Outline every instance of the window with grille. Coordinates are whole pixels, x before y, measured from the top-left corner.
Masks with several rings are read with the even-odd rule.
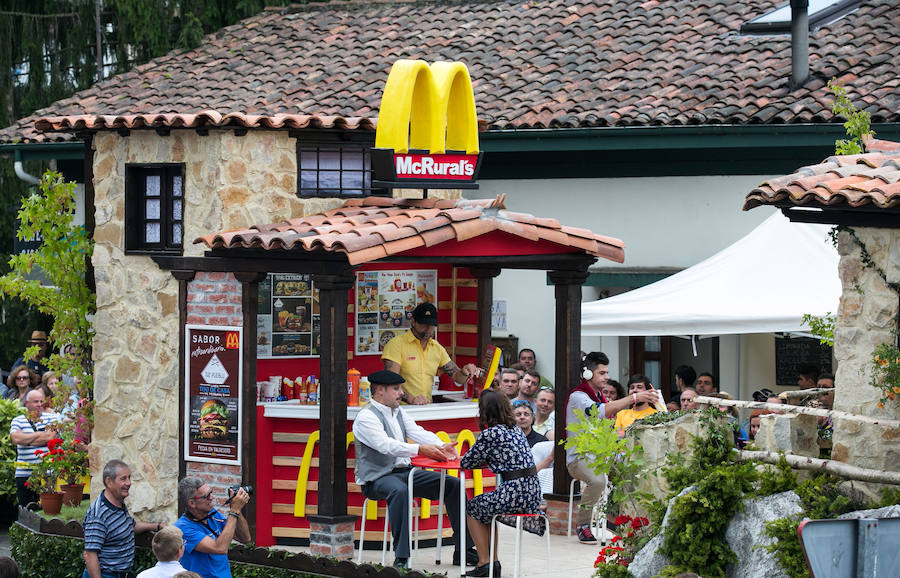
[[[371,164],[368,144],[362,143],[332,142],[298,143],[297,148],[298,178],[298,195],[305,197],[315,196],[322,197],[355,197],[387,193],[382,190],[371,190]]]
[[[181,254],[183,242],[184,174],[184,164],[168,164],[136,165],[126,165],[125,177],[126,185],[125,211],[126,215],[126,252],[145,252]]]

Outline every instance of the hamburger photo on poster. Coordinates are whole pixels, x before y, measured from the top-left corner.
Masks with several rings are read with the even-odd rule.
[[[239,328],[206,326],[186,326],[186,341],[188,348],[186,373],[188,377],[185,413],[185,460],[240,464],[240,442],[241,366],[240,345],[242,341],[242,334]]]

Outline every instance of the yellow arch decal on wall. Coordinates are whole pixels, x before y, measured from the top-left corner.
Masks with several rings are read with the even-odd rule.
[[[452,150],[463,150],[468,154],[479,153],[477,116],[470,76],[464,63],[458,62],[437,62],[429,66],[425,61],[401,59],[395,62],[391,69],[383,93],[379,112],[375,148],[393,149],[397,153],[407,154],[410,149],[426,150],[433,154],[444,154],[448,148]]]
[[[320,433],[318,429],[310,434],[307,442],[298,472],[297,483],[295,493],[294,516],[302,518],[305,517],[306,496],[308,479],[314,448],[319,439]]]

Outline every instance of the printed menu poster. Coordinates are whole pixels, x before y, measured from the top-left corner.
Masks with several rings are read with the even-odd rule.
[[[259,284],[259,294],[256,341],[258,358],[287,357],[309,357],[318,355],[320,324],[318,291],[314,286],[310,274],[269,274],[266,279]]]
[[[242,327],[185,325],[186,356],[185,430],[185,460],[240,465],[241,461],[240,451],[242,434],[240,424],[242,366],[241,357]]]
[[[428,302],[436,305],[437,283],[437,270],[402,270],[400,271],[375,271],[357,272],[356,287],[356,316],[355,345],[356,355],[379,355],[389,340],[409,328],[413,310],[419,303]]]

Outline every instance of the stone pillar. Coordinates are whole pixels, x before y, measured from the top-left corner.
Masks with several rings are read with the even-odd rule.
[[[880,391],[870,384],[873,351],[879,344],[896,342],[892,330],[898,329],[898,293],[888,285],[900,283],[900,229],[854,227],[855,234],[865,246],[873,262],[885,272],[887,284],[874,269],[864,264],[859,244],[846,232],[840,232],[838,247],[840,256],[839,271],[843,289],[836,320],[834,353],[837,363],[834,409],[876,418],[900,419],[900,402],[887,403],[884,408],[877,407]],[[832,458],[858,467],[895,471],[900,467],[900,434],[892,428],[835,418],[834,425]]]
[[[327,556],[340,559],[351,559],[354,551],[354,536],[355,516],[345,516],[346,520],[338,522],[331,522],[325,521],[329,517],[319,516],[309,516],[310,526],[310,554],[320,556]]]
[[[573,270],[551,271],[549,275],[550,281],[555,285],[556,309],[555,383],[556,387],[555,422],[555,440],[565,439],[565,405],[568,389],[579,382],[581,361],[581,305],[582,293],[581,288],[588,275],[587,269],[592,260]],[[562,445],[556,445],[554,451],[554,476],[553,493],[545,496],[548,506],[547,513],[551,520],[551,532],[567,533],[565,526],[568,513],[568,492],[571,478],[566,468],[565,450]]]

